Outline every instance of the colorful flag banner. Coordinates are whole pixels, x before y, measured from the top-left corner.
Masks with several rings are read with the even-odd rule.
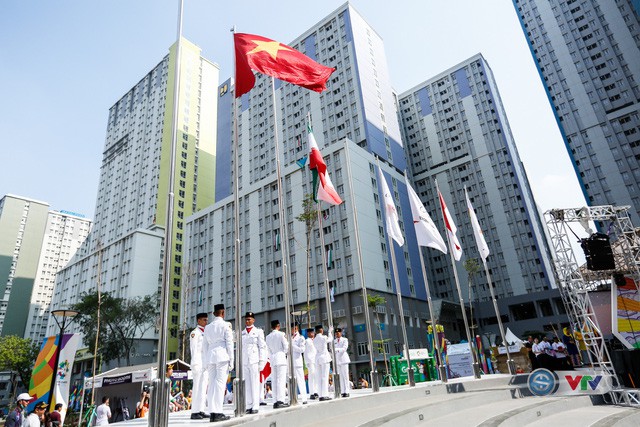
[[[443,197],[441,193],[438,188],[438,194],[441,206],[441,208],[446,229],[450,239],[454,258],[457,262],[460,260],[462,253],[462,249],[459,241],[456,235],[457,231],[457,228],[449,211]]]
[[[409,198],[418,245],[434,248],[446,254],[448,251],[445,243],[436,226],[423,205],[418,196],[412,187],[407,177],[405,175],[405,180]]]
[[[319,150],[311,128],[309,125],[308,130],[309,154],[309,168],[312,172],[313,178],[313,187],[314,201],[322,200],[332,205],[338,205],[342,203],[342,200],[336,191],[329,176],[326,165]]]
[[[75,358],[75,354],[81,337],[77,334],[64,334],[62,337],[62,345],[59,344],[60,335],[57,335],[45,338],[33,369],[29,389],[29,393],[34,399],[29,404],[27,411],[32,412],[38,402],[51,402],[49,406],[54,407],[56,403],[63,403],[65,412],[69,401],[70,372]],[[54,395],[50,397],[51,387],[54,383]],[[56,367],[56,357],[59,361]],[[52,382],[55,374],[55,383]]]
[[[383,199],[385,207],[385,217],[387,232],[390,237],[397,242],[400,247],[404,244],[404,240],[401,229],[400,230],[399,220],[396,207],[385,178],[379,165],[378,166],[378,175],[383,195]]]
[[[273,40],[258,35],[239,33],[234,33],[236,78],[235,83],[235,96],[239,97],[251,90],[255,84],[255,77],[252,70],[256,71],[317,92],[321,92],[326,89],[326,82],[335,69],[318,63],[300,52],[288,46]]]
[[[469,213],[471,223],[474,233],[475,240],[477,245],[478,251],[484,262],[490,253],[488,246],[485,239],[477,217],[474,210],[467,192],[465,187],[465,195],[467,206]]]

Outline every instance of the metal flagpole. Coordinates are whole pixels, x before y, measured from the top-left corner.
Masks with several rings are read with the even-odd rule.
[[[446,367],[443,362],[439,339],[438,338],[437,328],[432,301],[424,260],[424,254],[419,245],[421,266],[427,298],[428,305],[430,313],[434,343],[438,363],[438,370],[441,382],[446,383],[448,382]]]
[[[351,166],[349,148],[347,139],[345,139],[345,151],[348,175],[348,179],[351,202],[354,221],[356,246],[358,261],[359,272],[361,279],[361,284],[367,335],[371,373],[371,383],[373,392],[378,392],[380,385],[378,379],[378,373],[373,354],[373,343],[370,316],[368,302],[368,294],[366,286],[365,277],[362,259],[361,246],[359,230],[357,209],[354,190],[353,189],[353,177],[351,173]]]
[[[464,325],[469,347],[473,358],[473,362],[472,364],[475,378],[479,379],[481,377],[479,365],[477,361],[477,354],[473,348],[466,312],[466,307],[464,303],[456,267],[455,262],[453,247],[448,229],[446,233],[449,247],[452,268],[456,285],[458,295],[461,307]],[[446,222],[443,208],[441,203],[441,210],[443,218]],[[436,188],[439,195],[440,193],[439,187],[435,179]]]
[[[512,359],[509,352],[509,345],[507,341],[497,302],[493,288],[492,280],[490,274],[487,264],[485,259],[483,259],[483,264],[487,279],[494,308],[497,319],[500,332],[507,354],[507,364],[509,371],[511,375],[516,375],[516,367],[515,363]]]
[[[279,140],[278,131],[278,121],[275,85],[275,78],[271,77],[274,136],[276,163],[279,217],[281,239],[281,244],[283,283],[283,288],[285,308],[285,323],[288,327],[292,321],[290,312],[289,275],[288,264],[289,260],[288,251],[288,235],[286,225],[283,190],[282,183]],[[288,373],[287,382],[289,389],[289,401],[291,405],[297,404],[297,386],[294,371],[293,357],[292,338],[291,334],[287,332],[288,350]]]
[[[323,269],[325,293],[325,299],[327,310],[327,320],[329,331],[333,332],[333,317],[329,286],[328,273],[327,258],[324,237],[322,217],[320,207],[320,201],[318,201],[317,210],[320,238],[321,238],[322,263]],[[340,380],[337,368],[334,341],[333,343],[333,336],[329,344],[331,349],[334,392],[334,398],[338,399],[341,395]]]
[[[235,236],[234,243],[234,281],[235,303],[235,320],[236,338],[235,361],[236,377],[233,381],[234,399],[234,413],[235,417],[242,417],[245,413],[246,400],[244,376],[242,358],[242,334],[243,326],[241,323],[241,298],[240,269],[240,246],[241,242],[240,238],[239,225],[240,220],[239,205],[239,142],[238,127],[237,98],[234,92],[233,101],[234,151],[233,161],[234,185],[234,232]],[[235,47],[234,49],[234,77],[235,75]],[[231,31],[235,34],[235,25]]]
[[[414,373],[409,352],[409,345],[407,336],[403,304],[400,286],[400,283],[397,270],[397,265],[395,257],[395,252],[394,239],[392,239],[387,229],[387,234],[388,246],[391,256],[393,272],[396,288],[396,292],[400,318],[401,322],[401,328],[403,336],[405,355],[407,362],[408,385],[415,388],[415,380]],[[382,179],[385,179],[379,164],[378,158],[376,157],[377,166],[380,171],[380,175]],[[385,209],[385,220],[387,214]]]
[[[177,26],[177,36],[174,75],[172,125],[170,157],[170,164],[164,238],[163,271],[161,289],[160,322],[158,346],[158,366],[157,377],[153,382],[154,389],[149,414],[149,426],[156,427],[168,427],[168,406],[170,394],[170,380],[165,377],[167,357],[167,342],[169,331],[168,327],[171,267],[173,240],[173,226],[174,192],[177,145],[178,114],[179,108],[179,91],[181,64],[181,49],[183,6],[183,0],[179,0],[179,6]]]

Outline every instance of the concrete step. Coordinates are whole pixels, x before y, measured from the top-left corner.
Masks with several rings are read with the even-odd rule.
[[[611,414],[606,417],[599,420],[592,424],[591,427],[636,427],[640,425],[640,408],[612,407],[609,408],[616,408],[616,410]]]
[[[600,405],[596,406],[587,406],[571,409],[566,409],[560,413],[550,414],[544,417],[541,417],[526,426],[537,427],[547,426],[555,419],[561,417],[561,422],[563,427],[584,427],[597,425],[604,426],[608,425],[613,426],[620,420],[615,419],[616,415],[624,413],[629,416],[629,408],[620,407],[609,405]],[[637,412],[639,410],[630,409]],[[636,422],[635,426],[640,425]]]

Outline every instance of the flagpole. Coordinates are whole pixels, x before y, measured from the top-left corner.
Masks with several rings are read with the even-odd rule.
[[[288,264],[289,260],[288,251],[288,235],[286,225],[284,202],[281,172],[280,151],[278,129],[277,108],[275,86],[275,79],[271,76],[271,84],[273,115],[274,135],[277,181],[278,201],[279,213],[280,233],[283,237],[281,241],[283,283],[285,318],[286,325],[289,326],[292,320],[290,312],[289,275]],[[289,333],[286,334],[288,343],[288,365],[289,365],[287,382],[289,387],[289,402],[292,406],[297,404],[297,386],[294,371],[292,337]]]
[[[327,257],[326,253],[322,217],[320,207],[321,201],[318,199],[317,210],[317,214],[318,218],[320,239],[321,239],[322,262],[324,279],[325,299],[327,310],[327,321],[330,334],[332,334],[334,328],[333,321],[333,315],[330,294],[328,275]],[[332,339],[329,344],[331,350],[333,378],[334,392],[334,398],[338,398],[341,396],[340,379],[337,370],[335,347]]]
[[[397,300],[400,318],[404,344],[404,349],[407,362],[407,367],[408,383],[410,387],[415,387],[415,380],[414,373],[409,352],[409,347],[406,328],[404,312],[401,293],[400,284],[397,268],[395,253],[394,239],[391,238],[388,229],[387,234],[388,246],[391,256],[394,280],[395,280]],[[376,156],[376,161],[380,174],[381,179],[385,179],[379,164],[378,158]],[[385,210],[385,221],[387,215],[386,208]]]
[[[364,310],[367,335],[367,341],[369,350],[371,374],[371,383],[373,392],[378,392],[380,385],[378,379],[378,373],[373,355],[373,342],[369,309],[368,302],[368,294],[365,281],[365,275],[363,266],[357,209],[354,190],[353,189],[353,178],[351,172],[351,166],[349,148],[347,139],[345,139],[345,151],[348,175],[348,179],[354,222],[356,247],[358,262],[359,273],[360,275]]]
[[[165,224],[163,261],[160,306],[160,318],[158,346],[158,366],[157,377],[153,382],[154,387],[149,414],[149,426],[158,427],[168,427],[168,403],[170,396],[170,380],[165,376],[169,327],[168,327],[171,267],[173,242],[173,230],[174,192],[177,146],[177,136],[179,104],[179,92],[181,65],[181,45],[183,17],[183,0],[179,0],[177,27],[177,36],[174,75],[172,125],[170,157],[170,163]]]
[[[240,250],[241,242],[240,235],[239,190],[240,186],[239,181],[239,144],[238,125],[237,98],[234,93],[232,106],[233,110],[234,142],[233,140],[234,152],[233,159],[234,195],[234,281],[235,303],[235,326],[236,334],[235,363],[236,377],[233,381],[234,399],[234,413],[235,417],[243,417],[245,413],[246,399],[242,355],[242,334],[243,326],[241,322],[241,298],[240,267]],[[235,64],[235,40],[234,43],[234,76],[236,75]],[[234,35],[236,31],[235,25],[231,30]]]
[[[452,268],[453,272],[461,308],[465,330],[468,342],[469,348],[473,358],[473,362],[472,364],[475,378],[479,379],[481,377],[479,365],[477,361],[477,355],[473,347],[466,312],[466,307],[464,303],[456,267],[455,263],[454,252],[449,231],[447,229],[447,239],[449,247]],[[441,210],[444,222],[446,222],[444,210],[441,203]],[[435,180],[436,188],[440,196],[440,192],[437,180]]]
[[[502,339],[504,345],[507,353],[507,364],[509,371],[510,375],[516,375],[516,370],[515,361],[512,360],[509,351],[509,345],[507,341],[497,302],[493,288],[492,280],[490,274],[487,264],[485,259],[483,259],[483,264],[489,287],[494,308],[498,323],[498,325]]]

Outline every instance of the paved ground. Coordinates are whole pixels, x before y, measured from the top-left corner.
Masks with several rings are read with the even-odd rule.
[[[210,423],[206,420],[190,420],[190,412],[170,413],[169,425],[177,427],[202,425],[233,426],[237,425],[278,427],[301,426],[343,427],[360,426],[366,427],[383,426],[407,427],[416,425],[457,427],[530,426],[542,426],[559,425],[563,427],[609,427],[640,426],[640,409],[607,405],[594,405],[594,401],[588,396],[531,398],[526,387],[527,374],[514,377],[507,375],[488,375],[479,380],[471,378],[452,380],[447,384],[442,384],[438,381],[420,384],[412,388],[407,386],[385,387],[375,394],[369,389],[351,391],[350,397],[323,402],[311,401],[306,405],[299,404],[289,408],[275,410],[270,406],[261,406],[258,414],[233,417],[233,407],[225,404],[225,413],[233,418],[226,422]],[[117,423],[122,427],[147,425],[146,419]]]

